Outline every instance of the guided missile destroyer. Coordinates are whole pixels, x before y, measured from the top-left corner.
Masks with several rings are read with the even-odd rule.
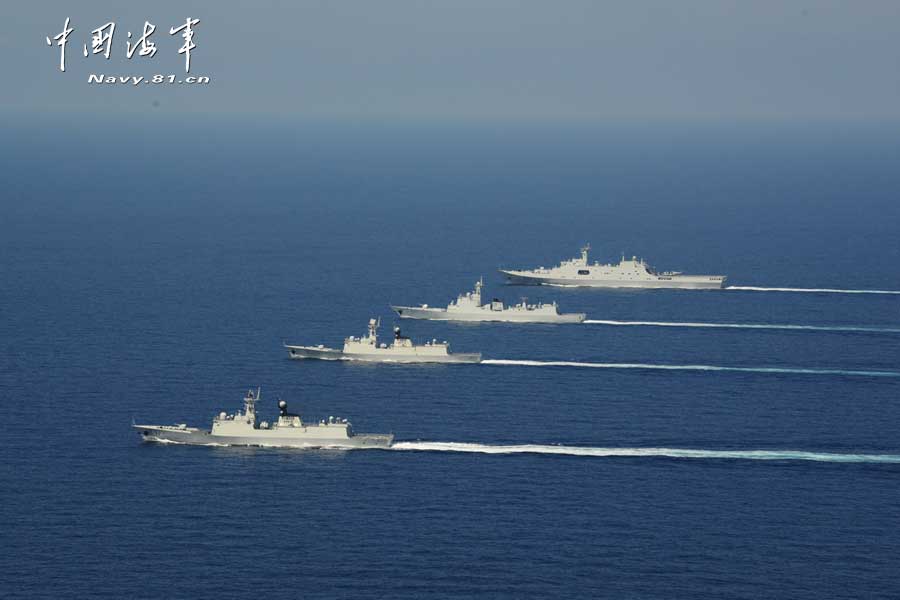
[[[244,411],[231,414],[224,412],[213,418],[211,430],[189,427],[185,424],[169,425],[133,425],[145,441],[166,442],[199,445],[253,446],[318,448],[388,448],[393,441],[393,434],[358,434],[353,432],[351,424],[347,420],[333,417],[313,423],[303,421],[299,415],[288,413],[285,400],[278,401],[279,413],[278,421],[270,424],[264,421],[258,424],[255,406],[260,397],[259,390],[254,394],[251,389],[244,398]]]
[[[580,256],[561,262],[558,266],[551,268],[540,267],[532,270],[500,270],[512,284],[540,284],[587,287],[714,289],[723,288],[727,277],[720,275],[686,275],[679,272],[658,272],[641,259],[634,257],[627,259],[623,256],[618,264],[601,264],[597,262],[589,264],[588,259],[589,245],[582,247]]]
[[[435,340],[419,345],[414,344],[410,339],[402,335],[399,327],[394,327],[394,340],[390,345],[378,342],[377,330],[380,322],[375,319],[370,319],[366,337],[357,337],[351,336],[345,339],[343,349],[328,348],[323,345],[313,346],[285,345],[291,359],[356,360],[374,362],[418,363],[477,363],[481,361],[481,353],[469,353],[455,354],[450,352],[448,343]]]
[[[494,298],[490,303],[482,304],[482,294],[483,280],[476,281],[474,291],[461,294],[445,308],[430,307],[426,304],[417,307],[405,306],[392,306],[391,308],[402,318],[465,321],[469,322],[486,321],[495,321],[525,323],[581,323],[587,316],[583,313],[560,314],[556,302],[545,304],[528,304],[524,299],[521,303],[506,307],[500,300]]]

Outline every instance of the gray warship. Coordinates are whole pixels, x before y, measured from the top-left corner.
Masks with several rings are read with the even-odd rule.
[[[291,359],[355,360],[373,362],[414,363],[477,363],[481,361],[481,353],[452,353],[447,342],[438,342],[436,339],[421,345],[414,344],[410,339],[402,335],[399,327],[394,327],[394,339],[390,345],[378,342],[377,330],[380,324],[380,320],[370,319],[366,336],[362,337],[351,336],[345,339],[343,349],[329,348],[323,345],[313,346],[292,345],[284,344]]]
[[[272,423],[264,422],[258,423],[255,406],[260,397],[259,389],[255,394],[251,389],[244,398],[244,411],[231,414],[224,412],[213,418],[211,430],[189,427],[185,424],[167,425],[133,425],[144,441],[165,442],[198,445],[255,446],[310,448],[388,448],[393,441],[393,434],[376,434],[354,433],[348,420],[333,417],[313,423],[304,422],[299,415],[288,413],[285,400],[278,401],[279,414],[278,420]]]
[[[720,275],[686,275],[680,272],[658,272],[641,259],[634,257],[627,259],[623,256],[619,264],[603,264],[596,262],[589,264],[588,257],[590,246],[581,247],[581,256],[560,262],[558,266],[551,268],[541,267],[529,270],[499,269],[512,284],[542,284],[577,287],[634,288],[717,289],[725,286],[726,276]]]
[[[446,308],[429,307],[426,303],[418,307],[406,306],[390,306],[402,318],[475,322],[490,321],[525,323],[581,323],[587,316],[583,313],[560,314],[556,301],[550,304],[528,304],[525,299],[520,303],[508,307],[496,297],[489,303],[482,304],[482,296],[483,278],[476,282],[473,291],[460,294],[456,300],[449,303]]]

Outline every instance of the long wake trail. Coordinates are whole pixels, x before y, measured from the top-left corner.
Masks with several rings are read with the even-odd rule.
[[[877,294],[900,295],[900,290],[873,290],[851,289],[819,288],[800,288],[778,287],[737,286],[726,286],[725,290],[744,291],[775,292],[821,293],[867,294]]]
[[[712,323],[708,322],[674,322],[652,321],[628,321],[588,319],[582,322],[586,324],[594,324],[614,326],[639,326],[662,327],[693,328],[753,329],[758,330],[784,330],[830,332],[844,332],[883,333],[896,334],[900,333],[900,328],[884,328],[853,326],[829,326],[807,325],[773,324]]]
[[[492,445],[471,443],[412,441],[410,442],[396,442],[391,446],[391,450],[496,454],[543,454],[597,457],[660,457],[694,459],[776,460],[785,461],[805,461],[851,463],[875,463],[900,464],[900,455],[882,454],[853,454],[784,450],[710,450],[671,448],[612,448],[545,445]]]
[[[506,366],[551,367],[568,367],[614,369],[660,370],[691,371],[741,372],[750,373],[815,375],[876,377],[900,377],[900,371],[880,371],[804,368],[756,367],[739,367],[708,365],[681,365],[646,363],[599,363],[568,361],[550,361],[495,359],[484,359],[480,364]]]

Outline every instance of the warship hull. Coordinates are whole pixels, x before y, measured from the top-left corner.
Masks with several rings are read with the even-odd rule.
[[[194,428],[184,428],[165,426],[134,425],[145,442],[171,443],[193,445],[222,446],[246,446],[292,448],[389,448],[393,441],[393,434],[356,434],[348,438],[315,436],[289,435],[273,430],[260,430],[252,435],[214,435],[207,431]]]
[[[338,349],[314,346],[300,346],[286,345],[290,358],[295,359],[344,360],[344,355],[343,351]]]
[[[581,323],[587,316],[583,313],[557,314],[536,314],[532,311],[498,310],[479,309],[475,311],[448,311],[447,309],[398,306],[390,307],[402,318],[429,320],[439,320],[473,322],[502,322],[525,323]]]
[[[352,361],[412,364],[413,363],[481,363],[481,353],[463,353],[443,354],[413,351],[407,352],[398,352],[392,351],[388,348],[376,348],[371,353],[355,352],[346,353],[339,349],[302,346],[285,346],[291,359],[347,360]]]
[[[662,276],[645,279],[619,279],[611,278],[607,279],[580,277],[562,277],[549,275],[545,276],[533,273],[501,270],[511,284],[524,285],[553,285],[569,287],[612,288],[674,289],[721,289],[725,284],[725,278],[717,276]]]

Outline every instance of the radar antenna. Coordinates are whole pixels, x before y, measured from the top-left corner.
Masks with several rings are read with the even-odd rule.
[[[377,331],[380,326],[380,317],[378,318],[370,318],[368,326],[368,337],[372,339],[377,339]]]
[[[245,416],[248,422],[255,422],[255,403],[260,397],[261,388],[258,387],[255,396],[252,389],[248,390],[247,394],[244,400],[245,406]]]

